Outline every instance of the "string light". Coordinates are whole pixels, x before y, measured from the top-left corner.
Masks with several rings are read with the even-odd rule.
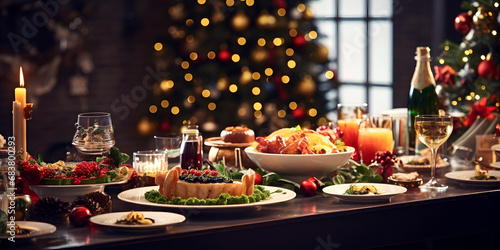
[[[265,73],[266,76],[271,76],[273,73],[273,69],[271,68],[266,68],[264,73]]]
[[[287,75],[283,75],[281,78],[281,81],[285,84],[289,83],[290,79],[291,78]]]
[[[158,42],[156,43],[155,43],[154,48],[156,51],[160,51],[164,48],[163,47],[162,43]]]
[[[273,40],[273,44],[276,46],[280,46],[284,43],[284,39],[282,38],[274,38]]]
[[[499,3],[497,2],[495,2],[494,5],[494,7],[498,8],[499,7]]]
[[[290,29],[289,34],[292,38],[293,37],[297,36],[298,33],[296,29]]]
[[[239,37],[237,41],[237,43],[241,46],[245,45],[246,43],[246,39],[243,37]]]
[[[213,51],[211,51],[207,53],[207,57],[210,59],[214,59],[216,56],[215,52]]]
[[[448,51],[449,50],[449,46],[447,44],[444,48],[445,51]]]
[[[262,112],[259,110],[254,112],[254,117],[257,118],[257,119],[262,117]]]
[[[333,71],[331,70],[327,70],[325,73],[325,77],[328,79],[333,79],[335,75]]]
[[[309,39],[313,39],[313,40],[317,38],[318,37],[318,33],[317,32],[313,30],[314,31],[310,31],[308,34],[308,36],[311,38]]]
[[[211,23],[210,22],[208,18],[202,18],[200,22],[202,26],[206,27],[207,26]]]
[[[258,111],[262,109],[262,104],[259,102],[255,102],[253,105],[254,110]]]
[[[467,62],[468,60],[468,58],[467,57],[463,57],[462,60],[463,62]]]
[[[193,19],[187,19],[185,23],[187,24],[185,25],[189,27],[192,26],[194,23]]]
[[[185,61],[184,60],[181,64],[181,66],[184,70],[185,69],[189,68],[189,62]]]
[[[162,108],[167,108],[169,105],[169,101],[167,100],[162,100],[161,103]]]
[[[237,54],[233,54],[231,58],[233,62],[239,62],[240,60],[240,56]]]
[[[318,119],[318,125],[326,125],[327,123],[327,121],[325,117],[322,117]]]
[[[469,55],[469,50],[465,50],[464,53],[465,55]]]
[[[287,66],[292,69],[296,67],[296,62],[294,60],[290,60],[287,62]]]
[[[259,80],[261,78],[261,74],[259,72],[256,72],[252,73],[252,79],[255,80]]]
[[[258,87],[253,87],[252,90],[252,94],[256,95],[256,96],[260,94],[261,92],[260,88]]]
[[[149,107],[149,111],[154,114],[155,113],[156,113],[158,109],[156,105],[152,105]]]
[[[277,10],[277,14],[280,16],[285,16],[286,14],[286,10],[284,8],[280,8]]]
[[[189,95],[191,96],[188,96],[187,101],[190,103],[194,103],[195,101],[195,97],[193,95]]]
[[[286,116],[286,111],[284,110],[279,110],[277,114],[278,114],[278,117],[283,118]]]
[[[234,0],[226,0],[226,5],[230,7],[234,5]]]
[[[202,96],[205,98],[211,97],[210,96],[210,90],[206,89],[205,88],[202,92]]]
[[[185,80],[189,82],[190,81],[192,81],[193,77],[194,76],[190,73],[186,73],[184,77]]]
[[[233,93],[237,92],[238,88],[236,84],[231,84],[229,87],[229,91]]]
[[[201,6],[202,5],[206,3],[206,0],[198,0],[198,2]]]
[[[266,40],[263,38],[259,38],[257,42],[258,45],[261,46],[265,46],[266,44]]]
[[[317,114],[317,110],[314,108],[310,108],[312,109],[309,109],[308,113],[310,117],[315,117]]]
[[[455,106],[459,103],[458,102],[454,100],[454,101],[451,102],[452,105]]]
[[[493,36],[496,36],[497,35],[497,31],[496,30],[492,30],[492,32],[491,32]]]
[[[305,5],[301,3],[302,4],[299,4],[297,5],[297,9],[300,13],[301,12],[305,11],[306,7]]]
[[[486,88],[485,84],[484,86],[483,84],[481,87],[481,90],[485,90]]]
[[[287,56],[293,56],[294,54],[294,50],[291,48],[287,48],[285,52]]]
[[[190,54],[190,58],[193,62],[194,61],[198,59],[198,54],[195,52],[191,52]]]
[[[442,64],[446,63],[445,62],[445,60],[441,58],[440,60],[439,58],[439,63]]]
[[[214,102],[210,102],[207,107],[208,107],[208,109],[212,111],[216,109],[216,104]]]
[[[246,116],[247,112],[245,108],[241,107],[240,107],[237,112],[239,113],[237,114],[241,117],[242,117]]]
[[[246,0],[247,7],[248,6],[253,6],[255,2],[253,1],[255,0]]]
[[[171,112],[174,116],[175,115],[179,114],[180,109],[176,106],[174,106],[171,108]]]
[[[486,56],[484,55],[482,55],[480,56],[481,60],[485,60],[486,58]]]

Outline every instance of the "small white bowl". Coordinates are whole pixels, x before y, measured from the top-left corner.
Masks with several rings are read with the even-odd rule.
[[[263,153],[256,151],[254,147],[251,146],[244,149],[250,159],[259,167],[264,170],[270,172],[274,172],[280,175],[280,177],[294,181],[299,183],[310,177],[315,177],[320,178],[337,170],[348,162],[354,151],[353,147],[347,147],[347,152],[324,154],[310,154],[306,155],[298,154],[277,154]]]

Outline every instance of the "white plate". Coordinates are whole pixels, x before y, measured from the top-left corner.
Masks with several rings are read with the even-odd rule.
[[[99,191],[103,192],[105,187],[106,186],[111,185],[122,184],[127,182],[127,180],[121,180],[123,181],[104,183],[95,184],[73,185],[30,185],[31,189],[41,198],[51,196],[56,197],[62,200],[70,202],[74,201],[78,197],[92,192]]]
[[[46,223],[41,222],[29,221],[16,221],[16,225],[17,225],[22,229],[26,229],[30,230],[30,233],[25,235],[15,235],[15,240],[36,237],[53,233],[55,232],[57,228],[54,225]],[[4,234],[0,235],[0,239],[7,239],[12,236],[10,234],[2,235]]]
[[[490,167],[500,169],[500,162],[493,162],[495,163],[491,163],[490,166]]]
[[[389,201],[393,197],[404,193],[408,190],[406,188],[396,185],[389,184],[371,183],[355,183],[355,185],[372,185],[376,187],[380,194],[352,195],[345,194],[346,190],[353,184],[349,183],[347,184],[342,184],[329,186],[324,188],[323,191],[325,193],[331,195],[340,199],[340,200],[354,202],[372,202]]]
[[[403,164],[403,168],[408,169],[430,169],[432,165],[428,164],[424,165],[419,165],[407,164],[407,162],[409,162],[415,159],[420,158],[420,156],[410,155],[405,155],[407,156],[403,156],[397,157],[402,160]],[[436,163],[436,168],[442,168],[447,167],[451,164],[448,162],[443,160],[437,164]]]
[[[247,204],[214,205],[183,205],[161,204],[151,202],[146,200],[144,195],[147,191],[154,190],[158,190],[158,186],[150,186],[148,187],[142,187],[124,191],[118,194],[118,198],[123,201],[141,205],[165,208],[167,209],[186,210],[186,209],[195,210],[201,212],[217,213],[221,212],[237,212],[252,209],[263,205],[267,205],[284,202],[293,199],[296,195],[296,193],[290,190],[282,188],[269,186],[262,186],[271,192],[270,198],[266,200]],[[275,192],[278,189],[283,191],[279,193]]]
[[[475,170],[466,170],[464,171],[458,171],[446,173],[445,176],[446,178],[460,182],[462,184],[472,186],[500,186],[500,171],[488,171],[489,176],[494,176],[498,179],[496,180],[471,180],[470,178],[475,176]]]
[[[174,225],[185,221],[185,217],[179,214],[168,212],[138,211],[144,214],[145,218],[150,218],[154,220],[154,223],[149,225],[132,225],[116,224],[117,220],[122,220],[129,212],[122,212],[108,213],[95,216],[91,217],[90,221],[100,226],[108,228],[113,230],[126,231],[151,231],[164,230],[168,226]]]

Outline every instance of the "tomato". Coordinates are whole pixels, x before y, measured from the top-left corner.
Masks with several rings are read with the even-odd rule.
[[[255,171],[255,175],[254,184],[257,185],[261,185],[263,180],[262,176],[258,173],[256,172]]]

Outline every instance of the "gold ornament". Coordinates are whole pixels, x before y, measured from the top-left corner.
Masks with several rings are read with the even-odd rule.
[[[322,63],[328,61],[328,54],[329,52],[327,47],[323,45],[319,45],[316,49],[315,54],[316,61]]]
[[[477,11],[474,15],[473,17],[473,21],[476,26],[477,31],[478,30],[480,34],[486,34],[490,33],[490,27],[492,27],[493,18],[491,14],[491,12],[489,12],[483,7],[478,7]]]
[[[257,26],[262,29],[272,29],[276,27],[276,20],[275,16],[272,15],[267,12],[263,12],[257,19]]]
[[[306,8],[304,12],[303,13],[303,18],[308,21],[313,21],[314,19],[314,14],[312,9],[310,8]]]
[[[269,55],[266,49],[262,47],[256,47],[251,53],[251,57],[254,62],[258,63],[262,63],[266,61],[267,61]]]
[[[239,32],[243,31],[247,29],[250,23],[250,21],[243,11],[240,11],[233,17],[231,21],[231,25],[233,29]]]
[[[311,76],[312,75],[306,75],[299,83],[298,87],[297,88],[298,93],[308,97],[312,96],[316,90],[316,85],[314,81]]]

